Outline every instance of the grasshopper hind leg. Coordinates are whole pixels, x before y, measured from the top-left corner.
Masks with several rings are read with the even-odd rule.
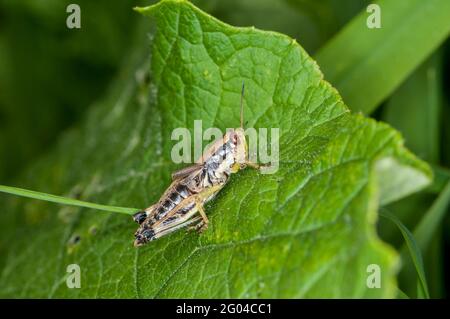
[[[196,225],[195,226],[195,230],[199,233],[201,233],[207,230],[209,224],[203,220],[201,221]]]
[[[198,223],[188,227],[187,231],[198,231],[196,232],[201,233],[208,229],[208,223],[205,223],[204,220],[200,220]]]
[[[223,186],[222,184],[218,184],[220,185],[215,185],[209,188],[205,191],[195,196],[195,204],[198,211],[202,219],[201,221],[194,225],[190,227],[191,230],[195,230],[200,233],[201,233],[208,229],[209,224],[209,220],[204,210],[203,204],[205,201],[205,199],[209,198],[220,190]]]
[[[197,225],[195,225],[197,231],[200,233],[204,231],[208,228],[209,222],[209,220],[204,210],[202,202],[197,197],[196,200],[196,204],[198,211],[202,218],[202,222],[201,220]]]

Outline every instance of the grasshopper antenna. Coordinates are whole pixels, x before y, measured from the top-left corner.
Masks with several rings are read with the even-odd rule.
[[[244,95],[245,85],[243,81],[242,86],[241,92],[240,109],[240,126],[243,130],[244,122],[244,112],[243,105]]]

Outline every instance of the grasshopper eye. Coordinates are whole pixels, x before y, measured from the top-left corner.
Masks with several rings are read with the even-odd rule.
[[[237,145],[238,141],[238,135],[235,133],[234,132],[231,136],[232,143],[235,145]]]

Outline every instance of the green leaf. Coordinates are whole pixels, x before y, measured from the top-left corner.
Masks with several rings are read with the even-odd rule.
[[[316,58],[324,73],[326,79],[336,87],[352,110],[370,113],[387,97],[396,89],[398,85],[448,37],[450,30],[450,2],[446,0],[419,0],[397,1],[384,0],[375,2],[381,7],[381,29],[368,29],[366,21],[370,14],[364,11],[356,17],[337,35],[330,41],[316,54]]]
[[[246,86],[245,115],[249,128],[280,128],[280,167],[276,174],[264,175],[249,169],[232,176],[231,181],[206,208],[211,224],[209,229],[201,235],[180,231],[136,250],[132,245],[135,223],[119,214],[91,214],[85,209],[71,208],[59,210],[49,204],[14,200],[7,201],[1,219],[0,251],[2,259],[0,296],[84,297],[394,297],[397,293],[395,282],[397,259],[395,252],[376,237],[375,230],[378,204],[417,190],[430,181],[431,169],[404,148],[400,135],[390,127],[359,115],[350,114],[337,92],[323,79],[317,65],[294,40],[282,34],[229,26],[200,11],[188,2],[171,0],[138,10],[152,19],[157,26],[151,41],[151,60],[147,51],[148,37],[138,38],[137,53],[104,100],[93,106],[84,123],[64,136],[57,148],[27,173],[20,185],[53,193],[80,193],[80,200],[130,207],[146,207],[155,202],[169,184],[171,172],[177,167],[170,159],[172,129],[179,127],[193,128],[194,119],[202,119],[204,128],[214,126],[222,129],[238,126],[240,90],[243,80]],[[81,289],[68,289],[65,283],[66,266],[74,263],[81,266]],[[381,271],[381,288],[367,288],[367,266],[377,264]],[[378,179],[379,172],[392,174],[398,188]]]

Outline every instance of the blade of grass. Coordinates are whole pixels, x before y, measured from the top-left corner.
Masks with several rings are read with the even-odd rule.
[[[389,99],[383,109],[383,113],[382,120],[387,122],[403,133],[407,147],[421,158],[432,163],[438,163],[440,156],[440,137],[442,119],[441,114],[443,104],[442,97],[442,50],[438,50],[417,69],[413,73],[394,93]],[[408,106],[408,116],[405,116],[405,107]]]
[[[366,24],[366,20],[370,13],[364,11],[359,14],[317,53],[315,57],[327,80],[338,89],[346,104],[354,111],[361,111],[368,114],[375,110],[380,103],[396,89],[398,85],[448,37],[450,30],[450,0],[427,0],[391,1],[384,0],[376,2],[381,7],[381,29],[369,29]]]
[[[426,297],[423,290],[421,285],[419,281],[418,280],[416,284],[417,294],[417,298],[420,299],[426,299]]]
[[[441,295],[442,278],[440,275],[441,264],[439,255],[442,250],[440,241],[442,232],[442,222],[448,209],[450,200],[450,180],[448,179],[444,182],[439,195],[424,213],[419,221],[414,223],[416,224],[413,234],[418,246],[423,253],[429,258],[425,260],[429,274],[428,279],[430,291],[432,291],[434,298]],[[403,264],[399,279],[403,284],[403,288],[407,291],[411,293],[415,288],[409,280],[416,270],[413,262],[407,262]],[[408,256],[408,248],[405,244],[400,250],[401,256]],[[433,258],[437,259],[431,260]]]
[[[421,292],[425,298],[429,298],[429,294],[424,269],[422,255],[419,247],[413,235],[403,224],[398,218],[390,213],[384,208],[380,213],[380,215],[386,218],[395,223],[401,232],[404,238],[415,267],[419,280],[421,288]]]
[[[430,242],[438,227],[441,223],[449,206],[450,200],[450,182],[448,182],[443,190],[436,200],[433,203],[429,210],[425,214],[418,225],[414,230],[414,237],[416,238],[418,246],[422,251],[426,250]]]
[[[0,192],[6,193],[14,195],[46,201],[60,204],[67,205],[89,208],[105,211],[126,214],[130,215],[138,211],[140,209],[112,206],[104,205],[92,203],[70,198],[39,192],[34,191],[10,186],[0,185]]]

